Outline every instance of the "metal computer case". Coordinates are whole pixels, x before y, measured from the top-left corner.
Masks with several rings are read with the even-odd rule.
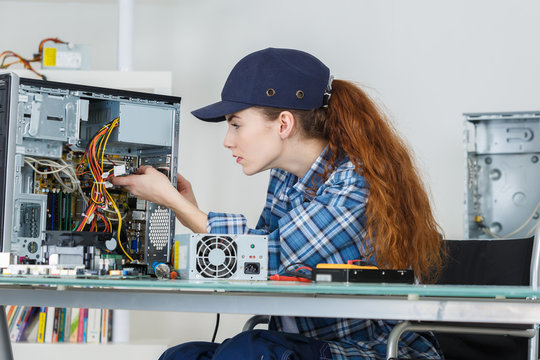
[[[44,262],[42,247],[47,227],[56,225],[47,223],[53,209],[50,203],[50,192],[58,191],[42,184],[52,182],[46,179],[36,180],[37,176],[27,163],[28,158],[50,159],[75,162],[74,156],[83,150],[92,134],[107,121],[115,117],[120,117],[118,130],[111,134],[106,155],[120,159],[133,169],[142,165],[150,165],[167,174],[172,183],[176,184],[179,126],[180,98],[168,96],[20,78],[12,73],[2,73],[0,77],[0,177],[2,191],[0,197],[0,227],[0,251],[39,262]],[[125,230],[144,235],[144,239],[128,239],[135,249],[138,240],[145,245],[137,250],[144,255],[143,262],[168,261],[174,233],[175,217],[172,211],[154,203],[137,201],[131,196],[118,192],[120,199],[130,204],[124,214],[131,222]],[[58,218],[63,230],[70,230],[71,223],[65,219],[78,214],[74,210],[82,205],[75,195],[57,195],[57,204],[63,201],[64,209]]]
[[[540,111],[523,112],[471,113],[465,114],[466,165],[464,238],[515,238],[532,236],[539,218],[540,190],[539,184],[540,176]]]

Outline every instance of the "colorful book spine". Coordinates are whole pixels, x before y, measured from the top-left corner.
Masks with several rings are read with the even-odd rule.
[[[109,316],[109,311],[111,310],[106,309],[102,309],[101,312],[102,317],[101,322],[101,329],[100,342],[103,343],[108,343],[108,336]]]
[[[78,330],[79,324],[80,308],[72,308],[71,311],[71,316],[70,333],[69,342],[73,343],[77,343],[78,341]]]
[[[107,334],[108,342],[111,342],[112,340],[113,328],[113,323],[114,311],[110,309],[108,311],[108,332]]]
[[[83,334],[83,338],[82,342],[85,343],[87,343],[87,339],[88,323],[88,313],[89,309],[85,309],[84,326]]]
[[[24,340],[25,331],[33,319],[37,309],[36,307],[29,307],[29,308],[24,317],[21,324],[16,338],[16,342],[20,342],[20,341]]]
[[[53,339],[54,316],[55,314],[55,307],[48,307],[47,310],[46,322],[45,327],[45,335],[44,342],[47,343],[52,343]]]
[[[58,342],[64,342],[65,323],[66,317],[66,308],[61,308],[59,312],[58,329]]]
[[[37,343],[38,333],[39,320],[40,308],[38,307],[34,307],[34,312],[29,319],[26,327],[23,333],[21,340],[30,343]]]
[[[16,321],[19,316],[20,312],[21,312],[23,307],[21,306],[16,306],[9,320],[8,321],[8,328],[10,335],[12,330],[12,329],[15,325]]]
[[[53,323],[52,340],[53,343],[57,343],[58,341],[58,330],[59,314],[61,309],[59,308],[55,308],[54,319]]]
[[[84,321],[86,309],[82,308],[81,307],[79,314],[78,333],[78,338],[77,342],[82,343],[83,341],[84,325]]]
[[[71,317],[71,313],[72,313],[70,308],[66,308],[65,314],[64,331],[64,336],[63,341],[66,342],[70,342],[70,337]]]
[[[46,320],[47,316],[47,307],[40,307],[38,329],[38,333],[37,342],[40,343],[44,343],[45,337]]]
[[[100,341],[101,314],[101,310],[99,309],[92,308],[88,310],[87,331],[87,343],[99,343]]]
[[[16,319],[14,319],[14,323],[12,328],[10,331],[10,341],[15,342],[17,338],[21,325],[29,309],[28,307],[24,306],[23,306],[18,314]]]
[[[6,309],[6,320],[9,325],[10,322],[12,317],[15,310],[17,306],[7,306]]]

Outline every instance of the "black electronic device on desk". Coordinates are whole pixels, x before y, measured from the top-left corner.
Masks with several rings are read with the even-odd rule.
[[[361,261],[360,265],[353,263],[356,261],[351,261],[346,264],[328,264],[324,263],[318,264],[312,272],[312,280],[319,282],[342,282],[365,283],[398,283],[413,284],[415,281],[413,270],[401,270],[381,269],[372,265],[366,265]]]

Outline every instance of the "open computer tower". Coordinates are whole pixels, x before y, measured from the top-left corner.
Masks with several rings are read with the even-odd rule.
[[[109,186],[107,176],[133,173],[141,165],[153,166],[168,176],[171,182],[176,185],[179,126],[180,98],[176,97],[22,78],[12,73],[2,73],[0,79],[0,251],[11,253],[16,262],[33,262],[39,264],[84,264],[87,269],[97,269],[104,257],[120,257],[128,262],[146,264],[169,261],[174,232],[175,217],[173,212],[164,207],[150,202],[139,200],[124,189]]]
[[[466,158],[465,209],[464,234],[465,238],[479,239],[506,238],[523,238],[532,236],[540,218],[540,111],[465,113]]]

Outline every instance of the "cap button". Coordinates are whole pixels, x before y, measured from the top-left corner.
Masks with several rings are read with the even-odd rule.
[[[302,90],[298,90],[296,93],[296,97],[299,99],[302,99],[304,96],[304,92]]]

